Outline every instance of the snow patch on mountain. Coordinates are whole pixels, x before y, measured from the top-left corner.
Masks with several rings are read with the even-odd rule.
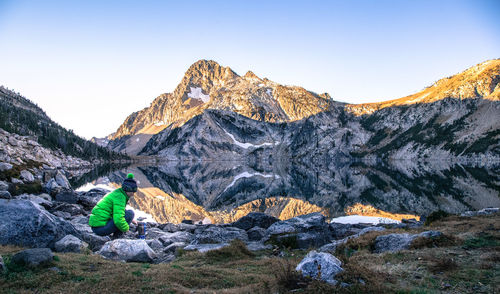
[[[281,177],[279,175],[273,174],[268,174],[254,173],[252,174],[247,172],[243,172],[243,173],[236,175],[231,183],[225,188],[223,192],[224,192],[235,184],[237,180],[238,180],[241,178],[250,178],[255,176],[259,176],[267,178],[275,177],[273,178],[278,179]]]
[[[224,129],[223,129],[226,134],[231,137],[231,138],[236,145],[245,149],[247,149],[251,147],[256,148],[258,148],[264,146],[268,146],[277,145],[278,143],[279,142],[273,143],[268,143],[268,142],[257,145],[249,143],[244,143],[239,141],[235,139],[234,135],[231,134]]]
[[[188,92],[188,97],[191,98],[200,100],[204,103],[209,102],[210,100],[210,96],[202,93],[202,89],[199,87],[190,87],[191,92],[189,94]]]

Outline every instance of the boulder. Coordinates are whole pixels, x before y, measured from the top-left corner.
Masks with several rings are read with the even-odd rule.
[[[9,191],[0,191],[0,199],[11,199],[12,197]]]
[[[57,211],[53,212],[54,215],[62,218],[67,220],[71,219],[71,214],[70,214],[66,212],[60,211]]]
[[[21,179],[25,182],[34,182],[35,180],[35,179],[32,173],[26,170],[22,170],[20,173],[20,175]]]
[[[55,244],[55,251],[58,252],[72,252],[79,253],[84,251],[89,245],[76,237],[72,235],[68,235],[63,238],[57,242]]]
[[[430,238],[435,238],[439,237],[443,234],[438,231],[427,231],[419,234],[415,234],[411,235],[406,233],[400,234],[391,234],[379,236],[375,239],[375,246],[374,252],[377,253],[387,252],[387,251],[391,252],[395,252],[403,250],[409,248],[413,240],[419,237]]]
[[[314,231],[319,232],[329,233],[329,227],[325,220],[325,216],[320,213],[313,213],[305,215],[299,216],[288,220],[282,221],[277,222],[271,225],[267,230],[269,234],[273,235],[277,234],[306,232]]]
[[[187,244],[183,242],[175,242],[173,243],[172,243],[166,247],[165,246],[164,252],[167,253],[174,253],[176,252],[178,248],[183,248],[187,246]]]
[[[247,233],[243,230],[238,228],[228,227],[224,228],[219,226],[211,226],[199,234],[195,235],[195,239],[192,242],[192,244],[204,244],[225,243],[229,243],[231,240],[238,239],[242,241],[248,241]]]
[[[55,180],[56,179],[49,179],[43,186],[44,191],[45,191],[51,195],[56,195],[57,193],[58,192],[62,190],[62,187],[59,186]]]
[[[218,243],[216,244],[191,244],[183,248],[184,250],[189,251],[198,251],[203,253],[206,252],[223,248],[224,247],[226,247],[230,245],[229,243]]]
[[[146,240],[146,242],[150,248],[151,248],[156,252],[157,252],[161,251],[164,247],[162,243],[158,240],[154,239],[148,239],[150,240]]]
[[[0,191],[7,191],[9,187],[8,183],[4,181],[0,181]]]
[[[299,233],[296,238],[297,242],[297,248],[300,249],[316,248],[320,247],[324,245],[330,241],[330,239],[328,235],[321,232],[316,232],[312,231],[312,232]]]
[[[50,212],[59,211],[66,212],[73,216],[84,214],[85,214],[85,212],[79,205],[62,202],[53,202],[54,206],[50,209]]]
[[[485,208],[478,211],[467,211],[461,214],[461,216],[469,217],[474,216],[485,215],[489,215],[500,212],[500,208]]]
[[[0,198],[0,244],[5,245],[9,244],[14,245],[30,247],[48,247],[53,248],[56,241],[69,234],[77,236],[81,235],[76,230],[72,224],[57,217],[48,212],[40,206],[29,201],[16,199],[8,201]]]
[[[28,200],[47,209],[51,209],[54,205],[52,201],[50,201],[50,195],[49,198],[49,200],[40,196],[45,195],[47,195],[48,196],[47,194],[42,194],[39,196],[28,194],[23,194],[18,196],[17,195],[17,199],[21,199]]]
[[[301,272],[303,276],[325,281],[330,284],[336,285],[338,283],[334,278],[337,274],[343,271],[341,265],[341,261],[334,256],[328,253],[319,253],[315,251],[310,251],[304,258],[296,267],[296,271]]]
[[[84,224],[82,225],[88,224],[89,220],[89,217],[80,215],[78,216],[77,216],[70,220],[73,224]]]
[[[273,248],[273,246],[269,244],[267,244],[267,245],[262,242],[249,242],[245,244],[248,250],[252,251],[269,250]]]
[[[145,240],[140,240],[117,239],[112,241],[107,242],[97,253],[106,258],[114,260],[118,260],[130,262],[152,262],[156,256],[155,252],[148,246]]]
[[[260,212],[252,212],[244,216],[234,223],[233,222],[232,226],[245,230],[248,230],[255,227],[260,227],[266,229],[273,224],[279,221],[280,220],[272,216],[270,216]]]
[[[55,197],[55,200],[61,202],[69,203],[72,204],[76,204],[78,200],[78,194],[72,190],[68,189],[63,189],[63,190],[57,193]]]
[[[55,180],[58,185],[63,188],[67,189],[71,189],[71,186],[68,180],[64,174],[60,171],[57,171],[56,175],[55,176]]]
[[[359,232],[361,229],[356,227],[351,224],[335,223],[330,223],[329,226],[330,231],[333,239],[342,239],[349,236],[353,235]]]
[[[0,172],[2,172],[12,169],[13,165],[8,163],[2,162],[0,162]]]
[[[30,267],[32,268],[40,266],[45,266],[50,264],[53,260],[53,254],[49,248],[36,248],[34,249],[30,249],[24,250],[15,254],[11,259],[11,263],[16,265]]]
[[[77,203],[81,205],[86,209],[90,210],[102,199],[104,195],[106,195],[107,191],[103,189],[92,189],[87,192],[83,193],[78,196],[78,201]]]
[[[357,238],[369,232],[376,231],[382,231],[386,230],[386,229],[382,227],[372,226],[370,227],[366,227],[362,229],[357,233],[344,238],[339,240],[336,240],[330,243],[323,246],[318,250],[321,252],[335,252],[336,248],[340,245],[346,243],[348,240]]]
[[[261,227],[257,226],[258,227],[251,228],[251,229],[247,231],[248,239],[251,241],[259,241],[265,238],[266,234],[267,234],[265,229]]]
[[[11,183],[16,184],[24,184],[24,183],[21,179],[15,178],[11,178]]]
[[[160,243],[161,241],[164,246],[167,246],[173,243],[181,242],[185,243],[189,243],[194,239],[194,235],[188,232],[178,231],[180,232],[170,233],[163,233],[163,234],[159,239]]]
[[[100,236],[93,233],[90,227],[86,224],[73,223],[75,227],[77,230],[81,235],[82,240],[89,244],[90,249],[95,252],[95,251],[100,250],[105,243],[109,241],[110,241],[110,237],[106,236]]]

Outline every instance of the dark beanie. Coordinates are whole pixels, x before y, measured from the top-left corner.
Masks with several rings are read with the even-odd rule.
[[[137,184],[135,180],[134,179],[134,175],[131,173],[130,172],[127,176],[127,178],[123,181],[122,185],[122,189],[127,192],[136,192],[137,190]]]

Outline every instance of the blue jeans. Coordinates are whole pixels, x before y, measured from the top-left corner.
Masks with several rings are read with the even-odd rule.
[[[106,225],[98,227],[92,227],[92,231],[96,234],[100,236],[106,236],[114,233],[115,236],[124,234],[115,226],[113,219],[110,219],[106,224]],[[125,213],[125,219],[128,224],[130,224],[134,218],[134,212],[131,210],[126,210]]]

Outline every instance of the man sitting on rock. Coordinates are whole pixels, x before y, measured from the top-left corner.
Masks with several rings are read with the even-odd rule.
[[[121,187],[105,195],[96,205],[92,210],[89,220],[89,224],[95,234],[102,236],[113,234],[112,239],[115,239],[120,237],[129,230],[129,225],[132,221],[136,225],[138,223],[134,220],[134,212],[131,210],[124,210],[128,201],[134,194],[137,190],[137,184],[132,173],[129,173],[123,182]]]

